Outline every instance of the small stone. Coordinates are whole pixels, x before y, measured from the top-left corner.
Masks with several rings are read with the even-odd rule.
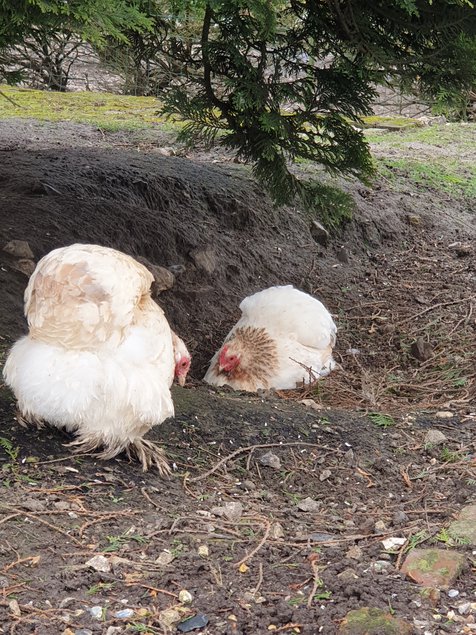
[[[8,587],[10,583],[9,584],[9,580],[6,577],[2,576],[0,576],[0,589],[3,589]]]
[[[198,550],[198,555],[202,558],[207,558],[209,555],[209,547],[205,544],[201,544],[203,545],[199,545]]]
[[[357,561],[361,560],[363,556],[363,552],[361,548],[359,546],[355,545],[350,547],[346,553],[346,557],[352,559],[357,560]]]
[[[193,597],[191,593],[187,590],[183,589],[179,592],[179,602],[183,604],[189,604],[193,601]]]
[[[140,256],[136,256],[135,259],[146,267],[152,274],[154,278],[153,293],[158,294],[173,287],[175,282],[175,277],[171,270],[152,263],[144,257]]]
[[[454,413],[450,411],[439,411],[435,413],[435,417],[443,419],[452,418],[454,417]]]
[[[23,240],[11,240],[3,247],[3,251],[17,258],[22,259],[34,260],[34,255],[30,247],[28,242]]]
[[[376,522],[374,526],[375,533],[384,533],[387,529],[386,525],[385,524],[382,520],[380,520]]]
[[[88,609],[90,614],[94,619],[99,620],[103,619],[104,610],[103,607],[99,606],[94,606]]]
[[[392,563],[386,560],[376,560],[372,565],[373,570],[378,573],[385,571],[387,571],[392,565]]]
[[[331,470],[327,469],[324,469],[319,476],[319,479],[321,482],[328,479],[332,474]]]
[[[209,623],[209,619],[203,614],[198,614],[193,617],[186,620],[177,625],[177,629],[181,632],[187,633],[193,630],[204,628]]]
[[[11,613],[16,617],[21,617],[21,612],[18,601],[14,599],[10,601],[8,605]]]
[[[461,615],[465,615],[468,614],[471,610],[471,603],[469,602],[465,602],[457,606],[458,613]]]
[[[448,597],[453,598],[457,597],[459,595],[459,591],[455,589],[449,589],[447,593]]]
[[[300,510],[306,512],[315,512],[319,510],[322,504],[318,501],[316,501],[310,497],[308,497],[298,502],[297,507]]]
[[[298,403],[300,403],[311,409],[320,411],[321,409],[322,411],[322,405],[318,404],[315,400],[311,399],[303,399]]]
[[[172,609],[165,609],[159,613],[159,622],[161,626],[165,629],[170,629],[179,623],[182,617],[180,613],[176,609],[170,608]]]
[[[173,554],[168,551],[165,551],[165,550],[160,553],[158,557],[156,558],[155,563],[160,565],[162,566],[166,566],[170,564],[175,558]]]
[[[93,635],[93,631],[92,631],[89,629],[80,629],[76,631],[75,631],[74,635]]]
[[[375,608],[365,607],[348,612],[341,624],[337,635],[411,635],[413,632],[413,626],[402,619],[395,617],[388,612]]]
[[[244,480],[242,483],[243,488],[247,489],[248,490],[255,490],[256,488],[256,486],[253,481],[249,480]]]
[[[456,520],[451,523],[448,530],[451,537],[458,539],[467,544],[472,546],[476,546],[476,505],[470,505],[463,508],[459,514]]]
[[[276,522],[271,525],[269,536],[270,538],[275,540],[279,540],[284,538],[285,534],[284,530],[281,524],[277,522]]]
[[[113,626],[109,626],[105,634],[106,635],[119,635],[119,634],[124,632],[122,628],[121,627]]]
[[[75,635],[75,632],[70,629],[71,628],[66,628],[62,633],[61,635]]]
[[[328,243],[330,235],[328,231],[322,224],[315,220],[312,220],[310,227],[310,232],[312,237],[315,242],[325,247]]]
[[[406,558],[401,568],[401,572],[417,583],[425,586],[443,589],[448,588],[461,572],[465,563],[465,556],[455,551],[439,549],[413,549]]]
[[[336,576],[341,580],[345,582],[352,582],[358,579],[359,579],[359,577],[356,572],[356,571],[351,568],[348,568],[343,571]]]
[[[162,147],[156,148],[157,153],[163,156],[167,156],[167,157],[171,156],[175,156],[176,152],[174,148],[170,146],[166,146]]]
[[[423,337],[419,336],[416,340],[410,347],[410,354],[416,359],[423,362],[428,360],[433,357],[433,346],[429,342],[425,341]]]
[[[120,610],[115,613],[113,617],[120,619],[126,619],[130,618],[134,616],[134,610],[128,608],[126,609]]]
[[[349,465],[353,465],[355,460],[355,454],[352,448],[350,448],[350,449],[346,451],[343,457],[345,462]]]
[[[243,507],[241,503],[237,501],[236,502],[232,501],[233,502],[227,502],[224,506],[215,507],[211,509],[211,513],[216,516],[225,517],[229,520],[233,522],[238,523],[242,517],[243,511]]]
[[[217,265],[217,261],[216,256],[214,252],[211,248],[198,248],[190,251],[190,256],[194,262],[197,267],[202,270],[211,275],[215,270]]]
[[[394,525],[400,525],[405,524],[408,520],[409,518],[407,514],[402,510],[398,510],[394,512],[392,519]]]
[[[444,443],[447,439],[446,435],[437,429],[429,429],[425,435],[424,440],[424,444],[430,446],[438,445]]]
[[[259,461],[262,465],[276,469],[281,469],[281,462],[278,456],[272,452],[268,452],[259,457]]]
[[[102,555],[97,555],[92,558],[85,563],[89,567],[90,567],[99,572],[107,573],[111,571],[111,565],[108,559]]]
[[[388,550],[394,549],[398,547],[401,547],[406,542],[406,538],[394,537],[390,537],[382,541],[382,543],[385,549]]]

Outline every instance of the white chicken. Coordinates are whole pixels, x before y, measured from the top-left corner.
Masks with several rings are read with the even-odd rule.
[[[111,458],[124,450],[141,461],[144,471],[153,465],[163,474],[170,472],[163,450],[143,437],[149,429],[175,414],[170,389],[174,376],[183,384],[190,365],[190,356],[183,342],[172,331],[161,308],[151,299],[150,290],[153,277],[149,270],[131,257],[113,249],[96,245],[74,244],[52,251],[40,260],[25,291],[25,311],[30,333],[16,342],[9,353],[3,373],[17,400],[20,417],[25,421],[41,425],[45,422],[76,434],[77,438],[71,445],[78,451],[90,451],[102,447],[101,458]]]
[[[288,285],[268,288],[244,299],[240,305],[241,317],[226,338],[221,348],[215,355],[204,378],[206,382],[217,386],[228,385],[234,389],[252,392],[262,389],[291,389],[303,382],[307,383],[328,374],[335,365],[332,355],[336,337],[336,326],[329,312],[320,301]]]

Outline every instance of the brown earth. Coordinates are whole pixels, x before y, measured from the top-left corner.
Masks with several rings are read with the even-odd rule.
[[[0,121],[0,248],[12,239],[27,240],[37,259],[54,247],[76,241],[106,244],[166,267],[180,266],[174,287],[158,297],[175,329],[184,337],[194,356],[191,387],[175,391],[177,417],[150,435],[165,446],[177,469],[169,482],[120,459],[105,464],[89,456],[75,458],[61,445],[69,439],[55,431],[34,432],[17,427],[11,395],[0,390],[2,493],[0,528],[0,632],[11,633],[103,633],[136,632],[163,633],[158,612],[177,604],[181,588],[194,596],[188,614],[205,613],[210,621],[202,633],[248,635],[271,632],[336,633],[347,611],[364,606],[386,608],[412,624],[415,633],[471,632],[471,615],[458,616],[457,606],[464,600],[474,601],[474,557],[469,546],[452,544],[442,531],[463,505],[475,500],[475,371],[476,333],[475,218],[472,200],[458,199],[403,181],[378,180],[373,187],[344,183],[356,200],[355,218],[323,247],[311,235],[309,218],[296,209],[273,209],[265,195],[226,154],[196,151],[187,157],[161,156],[170,139],[165,134],[106,135],[86,126]],[[343,367],[306,394],[249,396],[197,386],[207,362],[238,314],[237,306],[242,297],[270,284],[292,283],[319,296],[334,314],[339,328],[337,359]],[[455,548],[468,555],[468,565],[454,586],[460,595],[450,598],[444,591],[433,606],[421,597],[419,588],[398,573],[405,551],[419,542]],[[27,277],[16,269],[16,259],[0,250],[0,327],[5,349],[24,329],[21,304]],[[95,554],[119,556],[103,574],[84,564]],[[380,540],[388,535],[409,538],[399,553],[385,554]],[[244,510],[234,520],[211,512],[213,507],[240,501]],[[441,430],[447,438],[441,446],[428,447],[424,437],[429,428]],[[259,459],[268,449],[280,457],[281,469],[263,466]],[[294,398],[313,397],[321,411],[296,403]],[[308,496],[318,503],[313,511],[301,511],[298,506]],[[175,557],[167,566],[155,561],[165,548]],[[368,410],[393,413],[394,419],[368,418]],[[95,605],[105,609],[102,620],[94,619],[88,610]],[[220,460],[239,448],[245,449],[206,475]],[[417,343],[429,345],[430,357],[423,361]],[[435,417],[435,407],[453,412],[448,419]],[[114,617],[116,611],[131,607],[132,617]],[[208,546],[209,555],[198,556],[199,544]],[[456,618],[446,616],[454,606]]]

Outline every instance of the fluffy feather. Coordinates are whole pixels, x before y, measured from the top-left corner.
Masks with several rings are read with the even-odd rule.
[[[242,316],[227,336],[222,347],[213,358],[204,379],[209,383],[217,386],[228,385],[237,390],[256,391],[260,389],[291,389],[302,383],[306,383],[329,373],[335,364],[332,357],[332,350],[335,344],[336,326],[329,312],[320,301],[288,285],[269,288],[246,298],[240,304]]]
[[[184,344],[171,330],[162,310],[150,297],[150,288],[153,278],[147,269],[132,258],[115,250],[95,245],[76,244],[52,251],[40,261],[31,277],[25,293],[25,313],[29,326],[29,334],[18,341],[11,350],[4,368],[4,378],[16,396],[21,416],[27,421],[43,421],[75,433],[78,439],[73,443],[81,452],[103,447],[102,458],[109,458],[124,450],[140,459],[145,470],[154,463],[163,474],[169,469],[161,449],[142,439],[147,430],[175,414],[170,389],[176,364],[173,338],[182,343],[181,354],[188,354]]]

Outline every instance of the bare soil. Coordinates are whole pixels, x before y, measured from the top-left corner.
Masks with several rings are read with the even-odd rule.
[[[0,527],[0,632],[20,634],[92,633],[167,632],[160,611],[178,605],[184,617],[203,612],[210,622],[201,633],[248,635],[272,632],[336,633],[347,611],[363,606],[382,607],[411,622],[415,633],[471,633],[468,615],[452,620],[446,614],[464,600],[474,601],[474,557],[469,546],[449,544],[441,532],[463,505],[475,502],[475,408],[476,298],[474,201],[449,196],[407,182],[378,179],[372,188],[343,182],[356,201],[355,217],[323,246],[311,235],[311,220],[297,208],[274,209],[262,191],[226,153],[174,148],[180,156],[162,156],[172,141],[164,132],[106,135],[87,126],[19,121],[0,122],[0,246],[13,239],[27,240],[37,259],[53,248],[76,241],[106,244],[166,267],[181,265],[173,288],[157,297],[174,327],[184,337],[194,356],[190,386],[175,390],[176,418],[153,431],[151,437],[164,445],[177,470],[168,482],[121,459],[102,463],[91,456],[73,457],[64,445],[70,439],[55,430],[24,430],[15,423],[13,398],[3,387],[0,391],[2,493]],[[312,390],[276,395],[244,396],[227,390],[216,392],[199,384],[207,363],[238,314],[238,303],[245,295],[273,284],[291,283],[318,296],[335,315],[339,330],[337,357],[342,367]],[[454,585],[459,594],[451,599],[445,592],[431,604],[398,572],[406,550],[418,543],[458,549],[468,555],[468,566]],[[26,329],[22,314],[22,294],[28,277],[15,269],[15,259],[0,250],[0,328],[4,349]],[[100,553],[109,559],[110,571],[100,573],[84,563]],[[392,554],[385,553],[381,540],[392,535],[409,540]],[[439,429],[447,440],[432,449],[424,442],[428,429]],[[213,508],[240,501],[243,511],[230,519]],[[430,358],[416,359],[413,346],[419,337],[431,347]],[[260,459],[268,450],[280,457],[280,469],[264,466]],[[180,604],[178,595],[184,588],[194,596],[190,605]],[[298,508],[308,496],[318,504],[312,512]],[[174,556],[168,565],[156,561],[165,549]],[[392,414],[394,419],[368,418],[371,412]],[[451,418],[437,418],[434,410],[450,410]],[[93,606],[103,609],[99,620],[89,613]],[[116,617],[117,610],[132,609],[130,617]],[[298,402],[311,397],[318,410]]]

